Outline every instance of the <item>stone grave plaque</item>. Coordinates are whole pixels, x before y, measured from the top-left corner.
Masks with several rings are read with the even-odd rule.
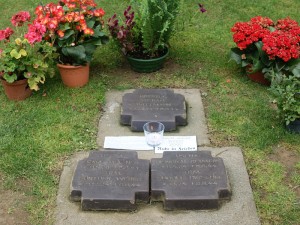
[[[218,157],[212,157],[210,151],[190,151],[188,152],[164,152],[161,159],[156,158],[151,160],[151,201],[164,201],[164,210],[173,210],[177,209],[182,210],[203,210],[218,209],[223,200],[230,200],[231,192],[229,183],[223,160]]]
[[[121,124],[126,125],[130,125],[132,131],[143,131],[143,125],[147,122],[151,121],[155,121],[162,122],[165,126],[165,131],[169,131],[176,130],[176,125],[186,125],[187,123],[186,105],[184,96],[180,94],[176,94],[173,90],[163,89],[138,89],[131,93],[127,93],[123,96],[122,100],[121,111]]]
[[[72,181],[70,199],[74,201],[81,201],[82,210],[107,210],[130,211],[136,210],[138,201],[148,203],[149,199],[149,179],[150,164],[149,160],[138,159],[137,152],[129,151],[91,151],[89,157],[78,162]]]

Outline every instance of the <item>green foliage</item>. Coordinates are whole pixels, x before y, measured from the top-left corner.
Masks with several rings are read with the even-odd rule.
[[[263,69],[263,71],[271,80],[271,85],[270,90],[275,96],[279,111],[287,126],[291,122],[295,120],[300,118],[300,59],[292,59],[291,61],[285,62],[279,60],[270,62],[269,67]]]
[[[232,45],[230,28],[237,20],[247,20],[255,15],[265,15],[275,18],[289,17],[298,19],[300,0],[288,0],[276,1],[272,0],[256,1],[230,0],[218,1],[208,0],[204,2],[209,12],[203,16],[198,12],[197,1],[191,0],[184,0],[177,21],[187,21],[184,25],[185,29],[176,29],[170,40],[171,47],[170,56],[164,69],[152,74],[137,74],[130,71],[118,49],[112,42],[96,50],[91,66],[90,81],[88,85],[79,89],[66,89],[61,83],[59,76],[47,80],[40,90],[24,102],[11,102],[7,100],[0,84],[0,137],[0,174],[5,176],[2,185],[9,181],[11,185],[6,187],[15,190],[20,180],[29,186],[26,208],[32,218],[27,224],[52,224],[48,221],[54,218],[59,178],[63,167],[63,162],[77,151],[87,151],[98,148],[96,141],[98,120],[104,103],[104,97],[106,89],[151,88],[200,88],[212,146],[238,146],[242,148],[261,224],[300,224],[299,211],[299,200],[293,195],[294,187],[299,184],[299,178],[295,177],[295,184],[290,186],[288,175],[292,169],[287,169],[280,163],[270,162],[270,153],[285,142],[286,149],[300,156],[300,135],[288,134],[278,119],[272,103],[273,96],[266,88],[248,80],[234,63],[228,63],[228,50]],[[8,0],[0,0],[0,18],[3,26],[16,9],[23,10],[27,9],[34,10],[32,3],[38,4],[41,0],[28,0],[18,1],[18,4],[7,4]],[[129,5],[130,0],[122,1],[118,0],[104,1],[96,0],[109,15],[115,12],[122,13],[125,7]],[[299,174],[300,165],[298,162],[295,172]],[[186,20],[195,14],[192,20]],[[44,4],[50,1],[42,0]],[[21,221],[25,223],[25,217]]]
[[[175,19],[177,15],[180,1],[178,0],[175,1],[173,0],[157,1],[155,0],[147,0],[143,1],[140,1],[140,10],[138,13],[140,17],[137,23],[137,29],[139,30],[145,52],[153,56],[153,55],[157,54],[158,50],[161,50],[168,46],[168,43],[172,33],[174,26]]]
[[[71,26],[68,24],[60,24],[60,30],[64,32],[64,36],[60,37],[55,40],[55,46],[57,46],[57,50],[60,55],[59,59],[61,63],[65,64],[80,65],[84,65],[91,62],[94,53],[97,47],[104,44],[108,43],[108,37],[101,31],[102,29],[101,21],[95,20],[97,19],[93,17],[88,19],[87,24],[88,28],[95,30],[93,35],[88,37],[82,34],[82,31],[75,30],[75,25]]]
[[[124,11],[125,21],[121,24],[114,14],[108,21],[108,27],[112,37],[118,44],[124,54],[137,58],[156,58],[161,56],[166,53],[166,49],[169,45],[169,41],[174,30],[174,24],[178,12],[180,0],[170,1],[172,0],[163,0],[159,1],[153,0],[144,0],[140,1],[136,0],[131,0],[131,5]]]
[[[246,68],[246,72],[249,73],[254,73],[260,71],[269,66],[270,66],[271,62],[266,54],[262,49],[262,43],[263,42],[259,41],[250,46],[246,49],[245,50],[241,50],[237,47],[231,48],[230,53],[230,60],[234,60],[237,64],[241,65],[241,67]],[[267,75],[264,76],[268,77]]]
[[[300,77],[298,77],[294,75],[289,75],[289,76],[281,73],[281,74],[275,72],[271,70],[270,73],[272,73],[272,82],[270,90],[275,95],[277,102],[278,107],[287,125],[291,122],[295,120],[300,118]]]
[[[46,81],[46,76],[53,77],[54,73],[53,67],[54,65],[55,53],[54,55],[55,49],[49,43],[45,42],[38,42],[33,45],[30,44],[27,39],[18,38],[13,41],[6,43],[4,50],[1,54],[0,61],[0,70],[3,74],[3,78],[9,83],[13,83],[15,81],[27,78],[30,89],[38,91],[39,87],[38,84],[42,84]]]

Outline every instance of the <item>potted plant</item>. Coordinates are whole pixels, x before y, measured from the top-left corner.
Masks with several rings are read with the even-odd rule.
[[[31,95],[32,90],[39,91],[39,84],[44,84],[47,75],[51,77],[55,74],[51,64],[54,63],[55,54],[53,54],[55,50],[50,44],[42,40],[42,36],[37,34],[35,39],[30,39],[31,32],[30,28],[24,38],[22,35],[13,38],[14,31],[9,27],[3,30],[0,30],[0,40],[4,48],[0,52],[0,74],[2,83],[7,97],[12,100],[23,100]],[[16,27],[19,27],[30,20],[30,12],[22,11],[13,16],[11,20],[12,24]]]
[[[234,32],[233,39],[237,45],[237,47],[231,49],[231,53],[230,57],[243,67],[246,68],[246,72],[252,80],[260,82],[264,84],[270,84],[272,74],[268,71],[273,70],[277,73],[281,72],[284,73],[288,73],[298,69],[300,46],[299,47],[300,35],[300,27],[297,22],[289,18],[280,19],[275,24],[270,18],[257,16],[253,18],[248,22],[237,22],[231,30]],[[267,80],[258,80],[257,72],[261,72]]]
[[[278,76],[274,75],[272,83],[270,89],[275,96],[277,104],[280,114],[284,120],[287,129],[291,132],[300,133],[300,76],[292,75],[286,76],[288,75],[282,75]]]
[[[231,48],[230,55],[230,59],[234,60],[238,64],[243,68],[244,68],[249,78],[254,81],[263,84],[268,85],[270,84],[269,80],[265,79],[262,69],[266,67],[265,63],[265,59],[267,60],[268,57],[262,49],[263,44],[262,40],[266,35],[270,33],[272,28],[274,24],[270,18],[266,17],[257,16],[246,22],[239,22],[235,23],[231,30],[234,34],[233,35],[233,39],[237,46],[238,47]]]
[[[115,13],[108,21],[108,27],[112,37],[120,47],[122,52],[127,58],[129,63],[134,71],[141,72],[152,72],[158,70],[162,67],[169,50],[169,42],[174,26],[175,19],[178,12],[180,0],[163,0],[159,1],[151,0],[132,0],[130,5],[124,12],[125,19],[124,23],[120,23]]]
[[[97,8],[97,4],[92,0],[59,0],[57,4],[51,3],[44,5],[39,5],[35,10],[36,18],[33,24],[40,24],[46,28],[42,38],[56,47],[56,51],[59,55],[58,60],[58,67],[62,76],[63,83],[67,86],[72,87],[80,87],[85,85],[89,79],[89,64],[97,47],[107,42],[108,38],[103,31],[103,16],[106,14],[102,8]],[[70,74],[64,75],[68,71],[72,72]]]
[[[261,72],[270,84],[270,90],[275,96],[279,111],[286,123],[287,129],[299,132],[300,104],[300,48],[300,26],[296,21],[289,18],[280,19],[275,23],[270,19],[266,17],[262,17],[258,16],[253,18],[248,22],[237,22],[231,30],[234,32],[233,38],[238,47],[231,48],[231,53],[230,57],[243,67],[249,72]]]
[[[263,45],[262,50],[266,52],[268,58],[266,61],[267,66],[262,71],[271,79],[271,85],[270,90],[275,96],[279,111],[285,122],[287,130],[293,132],[300,133],[300,57],[300,27],[297,22],[288,18],[278,20],[275,26],[275,30],[264,37],[262,41]]]

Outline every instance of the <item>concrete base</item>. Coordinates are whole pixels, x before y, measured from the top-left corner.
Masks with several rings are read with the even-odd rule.
[[[92,212],[82,211],[79,203],[69,201],[70,189],[73,174],[78,161],[88,156],[88,152],[79,153],[75,155],[66,162],[60,181],[57,200],[56,217],[55,225],[63,225],[67,224],[78,225],[112,225],[129,225],[136,224],[155,225],[159,224],[188,225],[193,224],[202,225],[256,225],[260,224],[257,214],[247,172],[245,166],[241,149],[234,147],[220,148],[198,147],[198,150],[207,150],[212,152],[212,156],[217,156],[222,157],[229,177],[232,193],[231,201],[224,203],[219,210],[209,211],[163,211],[163,203],[143,204],[139,205],[136,213],[120,212]],[[187,114],[188,126],[179,127],[175,132],[166,133],[165,135],[176,136],[189,136],[196,135],[198,146],[204,146],[210,144],[209,140],[204,111],[199,89],[176,89],[173,91],[184,95],[187,102]],[[145,135],[141,132],[131,132],[130,127],[120,125],[120,106],[122,99],[124,93],[132,92],[133,90],[126,91],[112,91],[107,93],[105,110],[99,122],[99,128],[97,142],[101,149],[104,143],[104,136],[132,136]],[[141,159],[161,158],[163,154],[155,154],[154,151],[139,151],[137,156]]]
[[[64,167],[60,182],[57,200],[56,217],[55,225],[63,225],[67,224],[78,225],[94,225],[98,224],[105,225],[122,225],[143,224],[147,225],[160,224],[188,225],[193,224],[202,225],[259,225],[260,223],[257,214],[247,172],[245,166],[241,149],[235,147],[221,148],[213,148],[203,147],[198,150],[207,150],[212,152],[212,156],[220,156],[224,161],[225,166],[228,172],[232,191],[232,200],[223,204],[219,210],[209,211],[164,211],[162,203],[158,202],[154,204],[142,204],[138,206],[138,211],[133,213],[119,212],[88,212],[80,210],[80,203],[73,202],[69,201],[70,189],[71,180],[78,161],[88,156],[88,152],[79,153],[67,161]]]
[[[171,89],[176,93],[181,94],[184,96],[187,103],[187,126],[178,126],[176,131],[169,132],[165,132],[165,135],[174,136],[196,136],[198,146],[204,146],[210,144],[208,136],[208,129],[207,129],[203,105],[199,89]],[[145,134],[142,132],[133,132],[130,130],[130,126],[121,125],[120,120],[122,97],[125,93],[131,93],[135,90],[129,90],[125,91],[111,91],[107,93],[106,98],[106,103],[103,114],[100,119],[98,129],[98,135],[97,142],[98,146],[103,147],[104,141],[105,136],[142,136]]]

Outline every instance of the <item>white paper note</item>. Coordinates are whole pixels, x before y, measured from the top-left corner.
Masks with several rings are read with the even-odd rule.
[[[108,149],[112,149],[135,150],[155,150],[155,153],[161,153],[165,151],[197,151],[197,145],[196,136],[165,136],[164,135],[162,144],[154,148],[148,145],[144,136],[106,136],[104,142],[104,148]]]
[[[144,136],[106,136],[104,142],[104,148],[110,149],[114,149],[133,150],[154,150],[154,148],[148,145]]]
[[[158,145],[160,146],[155,147],[155,153],[161,153],[165,151],[197,151],[197,145],[196,136],[168,136],[164,137],[162,144]]]

